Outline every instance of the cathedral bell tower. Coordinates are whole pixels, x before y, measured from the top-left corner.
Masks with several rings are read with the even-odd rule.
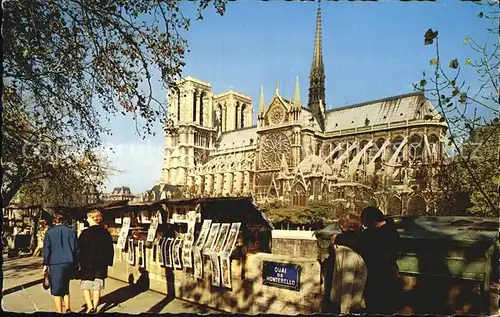
[[[321,9],[319,4],[318,4],[315,35],[313,59],[309,79],[310,79],[308,101],[308,108],[311,109],[313,115],[318,122],[323,132],[325,128],[325,122],[323,105],[326,105],[325,98],[325,74],[322,53],[322,41],[321,18]]]

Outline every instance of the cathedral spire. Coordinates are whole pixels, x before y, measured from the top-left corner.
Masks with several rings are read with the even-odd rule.
[[[277,79],[276,82],[275,95],[279,95],[279,82]]]
[[[320,99],[325,105],[325,76],[322,52],[322,43],[321,10],[319,2],[318,3],[315,38],[314,45],[313,59],[311,67],[310,76],[308,105],[319,124],[322,130],[324,130],[324,117],[321,111]]]
[[[301,107],[300,93],[299,84],[299,78],[297,75],[296,80],[294,96],[294,102],[293,100],[294,107],[299,108]]]

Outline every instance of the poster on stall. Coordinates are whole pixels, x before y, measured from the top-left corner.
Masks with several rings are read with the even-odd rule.
[[[216,253],[217,254],[221,251],[223,247],[226,240],[227,236],[229,232],[230,224],[228,223],[223,223],[221,226],[215,245],[215,246],[211,251]]]
[[[124,249],[126,245],[128,235],[130,227],[130,218],[128,217],[124,217],[123,220],[123,224],[121,228],[117,242],[117,248],[120,249]]]
[[[129,239],[128,242],[128,263],[131,265],[135,265],[135,254],[134,239]]]
[[[163,266],[165,262],[164,263],[164,259],[163,250],[166,239],[163,237],[161,237],[158,242],[157,251],[157,256],[158,264],[161,266]]]
[[[175,269],[181,269],[182,267],[181,261],[180,254],[181,245],[183,241],[181,239],[177,238],[174,241],[172,248],[173,265]]]
[[[145,268],[145,255],[144,244],[144,240],[138,240],[138,266],[141,268]]]
[[[242,223],[232,223],[227,240],[227,241],[223,249],[223,252],[227,253],[230,255],[232,252],[234,248],[238,235],[241,224]]]
[[[227,288],[231,288],[232,287],[231,278],[230,255],[231,254],[226,253],[222,255],[221,254],[220,260],[221,270],[222,282],[222,286]]]
[[[145,240],[149,242],[154,241],[155,238],[159,220],[157,216],[154,216],[151,220],[151,224],[149,230],[148,228],[147,240]]]
[[[211,263],[213,264],[211,265],[212,269],[212,285],[218,287],[220,287],[220,272],[219,259],[216,254],[212,253],[210,255]]]
[[[199,280],[201,280],[203,276],[203,263],[201,249],[198,247],[194,247],[193,251],[194,265],[194,277]]]
[[[201,249],[202,249],[206,241],[208,234],[210,230],[210,227],[212,220],[207,219],[203,221],[203,222],[198,239],[195,244],[195,246]]]
[[[214,245],[220,226],[220,223],[212,223],[211,226],[209,234],[206,242],[204,246],[204,254],[208,254],[210,252]]]
[[[172,261],[172,245],[174,241],[174,239],[172,238],[167,238],[165,244],[164,242],[163,251],[164,263],[165,267],[169,267],[170,268],[173,266]]]

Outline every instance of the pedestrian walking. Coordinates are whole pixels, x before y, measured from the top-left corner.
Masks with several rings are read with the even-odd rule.
[[[55,306],[58,313],[66,312],[67,313],[71,312],[70,304],[69,283],[75,272],[77,255],[77,239],[75,231],[65,225],[62,213],[54,212],[53,217],[53,227],[46,233],[43,245],[43,271],[44,275],[48,271],[50,278],[50,292],[54,299]],[[63,303],[65,308],[63,311]]]
[[[114,251],[112,239],[110,233],[101,225],[103,218],[101,212],[97,210],[91,210],[87,215],[88,228],[82,231],[79,237],[78,243],[79,247],[79,258],[81,285],[84,295],[87,307],[86,313],[95,313],[99,304],[101,293],[105,286],[105,280],[107,277],[108,266],[113,266]]]

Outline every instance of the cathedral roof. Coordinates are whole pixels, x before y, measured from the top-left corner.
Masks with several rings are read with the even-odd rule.
[[[406,121],[425,119],[429,116],[434,120],[440,119],[440,115],[422,93],[417,92],[362,103],[338,108],[331,109],[326,112],[326,131],[332,131],[350,129],[376,125]]]
[[[221,134],[217,142],[220,143],[216,150],[227,150],[232,148],[248,146],[255,144],[257,137],[257,126],[246,128],[225,132]]]

